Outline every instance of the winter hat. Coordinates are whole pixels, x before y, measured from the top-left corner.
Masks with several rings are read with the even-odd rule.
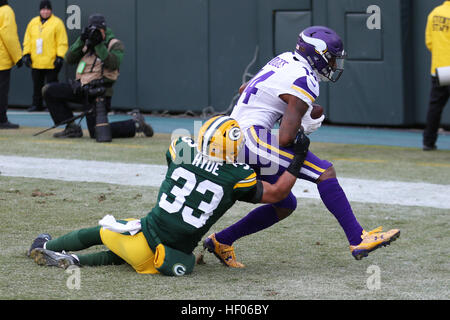
[[[89,16],[88,22],[89,26],[93,26],[106,30],[106,21],[105,17],[101,14],[96,13]]]
[[[48,0],[43,0],[40,2],[40,6],[39,8],[40,10],[44,9],[47,9],[52,10],[52,6],[50,1]]]

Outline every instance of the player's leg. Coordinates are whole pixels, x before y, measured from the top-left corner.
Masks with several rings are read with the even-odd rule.
[[[388,244],[399,236],[399,230],[395,229],[383,234],[378,228],[371,232],[365,232],[357,220],[346,196],[338,181],[334,168],[330,162],[320,159],[309,151],[298,177],[317,184],[319,193],[323,202],[327,208],[336,218],[344,231],[349,242],[352,254],[358,259],[382,245]],[[259,174],[259,179],[266,179],[277,170],[278,176],[289,166],[290,161],[293,157],[293,152],[288,148],[278,147],[277,138],[263,129],[253,127],[246,132],[245,159]],[[272,225],[280,220],[277,215],[278,220],[274,218],[276,211],[270,210],[266,205],[254,210],[255,215],[251,213],[226,230],[226,233],[219,233],[219,238],[229,243],[243,236],[260,231]],[[264,210],[264,214],[257,215],[258,210]],[[292,212],[296,208],[293,206]],[[272,220],[267,218],[272,216]],[[287,215],[291,214],[288,210]],[[248,232],[241,231],[246,229]]]
[[[350,204],[345,194],[338,181],[334,168],[330,162],[320,159],[311,152],[309,151],[307,156],[300,172],[299,178],[307,180],[317,184],[318,190],[321,198],[326,207],[334,216],[338,221],[345,233],[350,245],[358,244],[361,240],[362,228],[358,222],[353,212]]]
[[[73,256],[79,264],[89,266],[108,265],[125,263],[122,259],[110,251],[106,251],[80,255],[66,254],[65,251],[79,251],[95,245],[99,245],[103,244],[100,235],[100,226],[80,229],[68,233],[53,240],[49,234],[41,234],[34,240],[27,254],[39,264],[61,266],[61,260],[65,259],[70,261]],[[67,268],[67,263],[62,265]]]
[[[334,168],[330,162],[318,158],[313,153],[309,152],[302,168],[299,177],[316,183],[321,198],[324,204],[338,221],[346,236],[353,256],[358,260],[368,255],[368,253],[378,248],[378,247],[387,245],[398,237],[401,232],[397,229],[393,229],[383,233],[381,227],[371,231],[367,232],[362,228],[354,214],[352,208],[344,191],[340,185]]]
[[[101,245],[102,243],[100,236],[100,226],[94,227],[81,229],[70,232],[62,236],[55,239],[49,240],[45,245],[45,249],[59,252],[63,251],[79,251],[90,247],[96,245]]]
[[[66,253],[65,251],[59,252],[41,248],[33,250],[30,256],[36,263],[40,265],[55,266],[60,267],[65,269],[71,265],[82,266],[94,266],[113,265],[117,265],[125,263],[125,261],[111,251],[104,251],[87,254],[79,255],[80,254]]]
[[[269,227],[290,215],[296,209],[297,203],[296,197],[291,192],[287,198],[277,203],[263,205],[252,210],[243,218],[234,224],[219,232],[208,237],[204,243],[204,247],[215,254],[221,262],[228,266],[237,268],[244,267],[242,263],[236,261],[234,250],[232,244],[237,240],[245,236],[261,231]],[[246,144],[244,148],[245,162],[251,165],[259,174],[258,179],[264,180],[271,183],[275,183],[279,179],[280,165],[276,162],[271,162],[270,157],[266,157],[266,146],[272,143],[273,136],[271,136],[269,130],[261,129],[259,133],[264,142],[264,147],[253,139],[253,143],[250,147]],[[277,158],[280,156],[274,151]],[[251,138],[246,138],[249,142]],[[285,170],[281,168],[281,172]]]
[[[58,252],[67,251],[77,251],[85,249],[90,247],[90,246],[102,244],[99,232],[101,227],[97,226],[99,227],[85,228],[81,229],[70,232],[60,237],[53,239],[49,234],[45,233],[39,235],[33,242],[27,253],[29,257],[32,250],[40,248],[54,251]]]
[[[262,205],[252,210],[244,217],[232,225],[215,234],[210,235],[204,242],[204,247],[215,254],[218,259],[227,266],[238,268],[244,267],[244,265],[236,260],[234,249],[232,245],[235,241],[241,238],[258,232],[268,228],[288,216],[296,209],[297,202],[295,197],[291,192],[288,197],[279,203]]]
[[[350,245],[358,245],[361,241],[361,236],[363,229],[354,215],[352,208],[344,191],[340,185],[333,166],[329,166],[319,178],[316,183],[322,201],[328,210],[332,213],[339,223],[345,234]]]

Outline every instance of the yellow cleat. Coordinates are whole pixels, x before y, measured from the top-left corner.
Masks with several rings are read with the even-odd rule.
[[[396,240],[400,235],[400,229],[393,229],[386,232],[382,232],[382,227],[379,227],[371,231],[367,232],[364,229],[361,237],[363,241],[358,245],[354,246],[350,246],[350,250],[352,254],[356,260],[360,260],[364,257],[368,256],[368,253],[375,250],[380,247],[389,245],[392,241]]]
[[[214,233],[207,238],[203,241],[203,247],[214,254],[223,264],[229,267],[236,268],[244,268],[245,265],[237,261],[235,255],[234,248],[231,246],[219,243],[216,239]]]

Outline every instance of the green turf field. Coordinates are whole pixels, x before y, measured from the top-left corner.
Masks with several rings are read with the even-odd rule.
[[[205,256],[205,264],[197,265],[192,275],[178,278],[138,275],[129,265],[79,268],[79,282],[72,282],[74,274],[59,268],[39,267],[24,254],[38,233],[47,232],[56,237],[75,229],[93,226],[106,214],[112,214],[118,218],[143,217],[155,204],[158,188],[96,183],[73,182],[16,177],[5,177],[0,174],[0,206],[1,232],[0,275],[1,299],[244,299],[248,300],[355,299],[450,299],[450,269],[450,213],[448,209],[380,204],[351,203],[360,223],[369,230],[382,224],[386,228],[401,228],[401,237],[389,247],[382,248],[358,262],[351,256],[343,231],[319,199],[298,199],[298,208],[289,218],[264,231],[240,240],[235,244],[238,259],[246,265],[245,269],[238,270],[223,267],[211,253]],[[312,137],[311,150],[317,155],[334,163],[339,176],[364,179],[430,183],[448,185],[450,195],[450,150],[424,153],[421,149],[324,143],[315,143]],[[171,136],[159,133],[153,138],[116,139],[111,144],[99,144],[87,138],[71,140],[56,140],[51,137],[52,131],[37,137],[30,136],[37,128],[23,128],[12,131],[0,131],[0,155],[19,155],[31,157],[77,159],[133,163],[164,164],[164,156]],[[218,231],[236,221],[256,206],[238,202],[210,231]]]

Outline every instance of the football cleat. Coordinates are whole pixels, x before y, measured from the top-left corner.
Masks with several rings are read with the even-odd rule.
[[[72,254],[68,254],[64,252],[57,252],[41,248],[36,248],[31,251],[30,257],[39,265],[54,266],[66,269],[71,265],[80,266],[79,260]]]
[[[35,240],[33,242],[31,246],[27,252],[27,255],[29,258],[32,251],[33,250],[39,248],[44,248],[44,244],[48,241],[52,239],[52,238],[49,234],[43,233],[44,234],[39,234]]]
[[[243,145],[243,136],[241,130],[237,121],[229,116],[216,116],[206,121],[199,130],[197,144],[198,151],[206,157],[213,161],[225,162],[230,163],[234,163]]]
[[[360,260],[364,257],[367,257],[370,252],[375,250],[380,247],[389,245],[391,242],[396,240],[400,235],[400,230],[396,229],[393,229],[386,232],[382,232],[382,227],[379,227],[367,233],[364,229],[361,236],[362,242],[355,246],[350,245],[350,250],[352,254],[356,260]]]
[[[245,265],[237,261],[235,255],[234,248],[231,246],[219,243],[216,239],[214,233],[204,240],[203,247],[213,254],[226,266],[234,268],[244,268]]]

